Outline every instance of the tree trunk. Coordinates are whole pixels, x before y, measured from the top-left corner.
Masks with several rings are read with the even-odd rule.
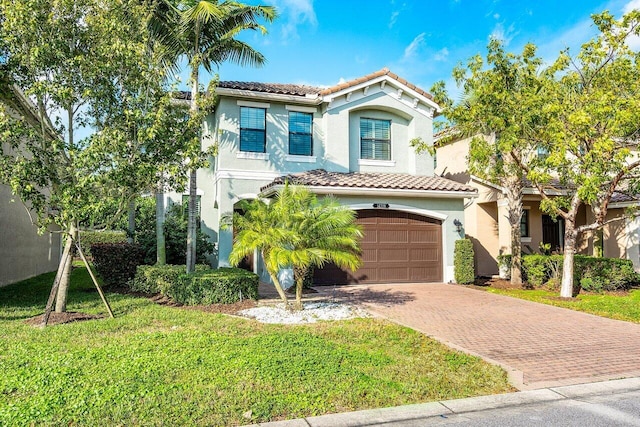
[[[128,205],[128,219],[127,242],[130,243],[134,243],[135,237],[135,222],[136,208],[135,199],[132,199]]]
[[[303,308],[302,300],[302,296],[304,284],[305,279],[307,275],[308,268],[294,267],[294,276],[296,287],[296,300],[294,306],[294,310],[302,310]]]
[[[512,257],[511,270],[511,285],[522,286],[521,247],[521,235],[520,224],[523,213],[522,202],[522,178],[516,175],[506,178],[505,195],[507,200],[508,210],[508,220],[510,225],[511,235],[511,253]]]
[[[61,260],[60,266],[64,269],[61,273],[56,299],[55,312],[59,313],[66,312],[67,299],[72,268],[72,263],[75,250],[74,241],[78,241],[78,232],[77,225],[74,220],[70,227],[69,233],[63,254],[63,258],[66,253],[66,260]]]
[[[192,169],[190,172],[189,189],[188,215],[187,234],[187,256],[186,260],[187,266],[187,274],[191,273],[195,270],[196,258],[196,249],[197,214],[196,171]]]
[[[290,309],[288,299],[278,279],[277,275],[278,271],[271,271],[273,270],[267,266],[267,271],[278,293],[284,304],[286,309]],[[264,252],[261,253],[263,261],[269,259]]]
[[[195,271],[196,257],[196,233],[197,227],[196,223],[197,219],[197,170],[193,166],[190,170],[189,185],[189,200],[188,213],[187,236],[186,270],[188,274]],[[198,75],[198,64],[192,64],[191,77],[191,99],[190,110],[193,117],[195,117],[198,111],[198,106],[197,102],[199,86]]]
[[[574,296],[574,256],[576,251],[577,235],[574,221],[565,219],[565,240],[562,277],[560,296],[562,297],[569,298]]]
[[[164,194],[161,189],[158,189],[155,194],[156,204],[156,237],[157,241],[156,248],[157,252],[156,263],[158,265],[166,265],[166,247],[164,229],[165,214],[164,199]]]

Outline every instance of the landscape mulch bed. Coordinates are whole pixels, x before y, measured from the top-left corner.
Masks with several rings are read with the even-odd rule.
[[[50,316],[47,325],[53,325],[62,324],[80,321],[90,320],[103,318],[105,316],[99,315],[94,315],[85,313],[73,312],[68,312],[60,313],[52,312]],[[24,322],[29,325],[34,326],[40,326],[42,322],[44,314],[43,314],[27,319]]]

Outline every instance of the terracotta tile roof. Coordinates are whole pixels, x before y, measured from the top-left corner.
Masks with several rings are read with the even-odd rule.
[[[640,195],[634,195],[626,193],[620,192],[614,192],[612,195],[610,202],[613,203],[635,202],[640,202]]]
[[[408,174],[391,173],[329,172],[322,169],[313,170],[279,177],[269,184],[261,188],[261,191],[283,184],[287,181],[292,184],[323,187],[349,187],[373,189],[386,189],[453,192],[476,192],[474,188],[445,178],[434,176],[420,176]]]
[[[420,88],[395,74],[386,67],[378,71],[356,79],[330,87],[325,89],[320,92],[321,95],[328,95],[368,81],[386,75],[394,79],[413,90],[433,101],[433,96]]]
[[[228,81],[220,81],[218,85],[219,88],[235,89],[240,90],[259,92],[278,94],[291,95],[297,96],[316,95],[322,91],[322,88],[304,85],[272,83],[250,82]]]

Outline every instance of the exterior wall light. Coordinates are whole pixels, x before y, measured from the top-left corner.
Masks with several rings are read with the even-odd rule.
[[[454,219],[453,223],[456,228],[456,231],[459,233],[461,233],[463,228],[463,224],[457,219]]]

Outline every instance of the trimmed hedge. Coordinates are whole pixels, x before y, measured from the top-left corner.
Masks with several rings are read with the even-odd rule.
[[[236,268],[222,268],[214,270],[206,266],[197,265],[195,273],[189,275],[185,274],[185,265],[168,265],[164,266],[140,266],[131,285],[131,290],[148,293],[155,293],[159,292],[177,302],[187,305],[229,304],[246,299],[258,299],[258,276],[248,271]]]
[[[91,251],[93,255],[93,263],[97,271],[107,286],[120,285],[125,285],[135,276],[137,267],[143,262],[144,256],[144,252],[140,245],[134,244],[130,244],[126,243],[102,243],[91,245]]]
[[[137,267],[134,279],[129,282],[129,286],[132,291],[139,292],[151,295],[161,293],[162,289],[170,288],[172,283],[176,282],[179,276],[186,273],[186,265],[164,265],[160,266],[154,265],[141,265]],[[209,271],[212,269],[207,265],[196,264],[195,269],[196,272]]]
[[[474,256],[473,243],[468,239],[460,239],[455,241],[454,258],[454,273],[455,281],[460,284],[466,284],[473,283],[475,278],[474,261]]]
[[[612,258],[605,258],[580,255],[574,255],[574,289],[578,288],[592,292],[612,291],[628,289],[638,283],[640,278],[634,269],[631,260]],[[523,272],[528,283],[536,287],[547,285],[557,288],[562,275],[563,255],[524,255],[523,260]]]
[[[127,241],[127,237],[125,231],[109,230],[103,231],[80,231],[79,238],[81,248],[86,257],[91,257],[92,255],[91,246],[95,244],[110,243],[123,243]]]

